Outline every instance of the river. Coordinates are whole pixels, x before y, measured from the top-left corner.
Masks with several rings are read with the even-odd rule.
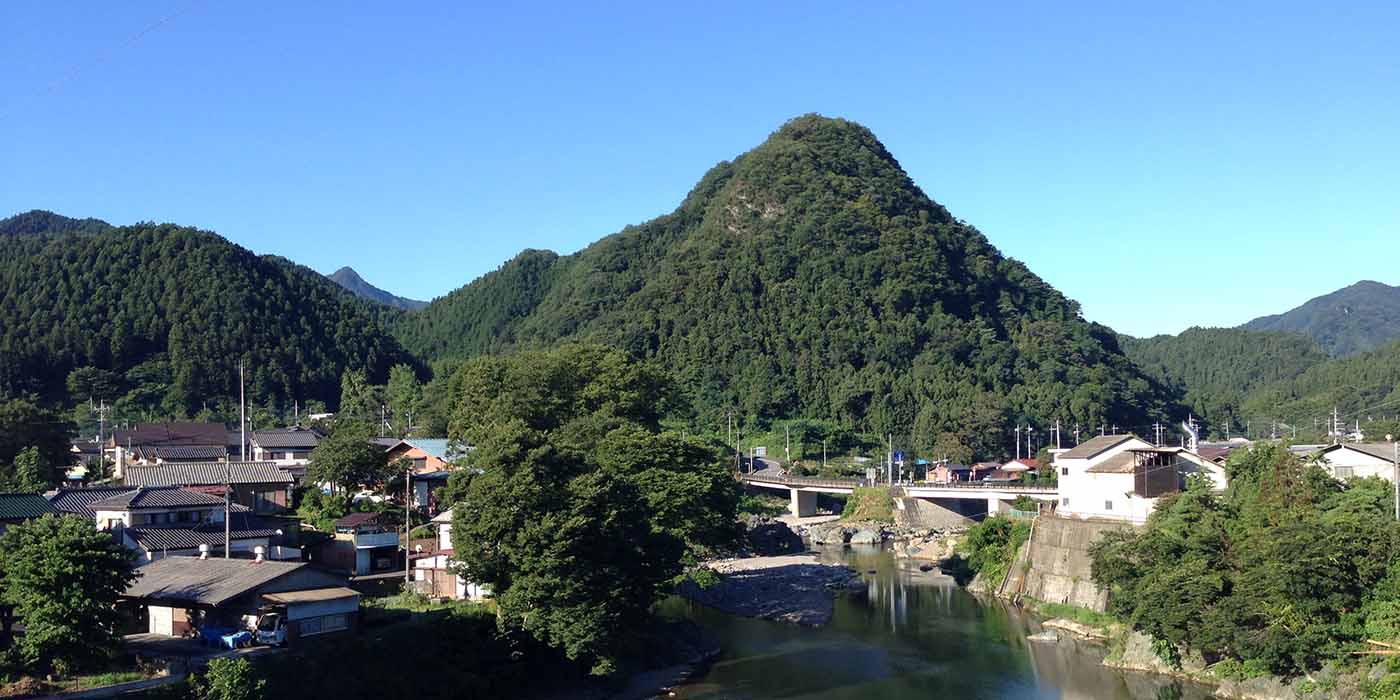
[[[1033,619],[999,602],[980,600],[937,572],[927,573],[876,548],[831,548],[820,551],[825,560],[842,560],[865,575],[867,594],[838,596],[830,625],[814,628],[732,616],[677,598],[667,602],[667,614],[689,617],[712,632],[724,646],[723,654],[674,695],[688,700],[853,699],[870,700],[930,698],[969,700],[1089,699],[1096,700],[1205,700],[1211,696],[1205,689],[1167,679],[1107,669],[1100,663],[1106,651],[1094,645],[1067,640],[1056,643],[1027,642],[1026,636],[1041,630]]]

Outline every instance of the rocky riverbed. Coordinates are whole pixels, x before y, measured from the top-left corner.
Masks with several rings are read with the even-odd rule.
[[[859,575],[842,564],[822,562],[815,554],[801,554],[721,560],[709,563],[710,568],[720,575],[720,582],[704,588],[691,581],[684,582],[677,591],[680,596],[731,614],[819,627],[830,621],[834,609],[833,598],[839,592],[862,592],[866,587]]]

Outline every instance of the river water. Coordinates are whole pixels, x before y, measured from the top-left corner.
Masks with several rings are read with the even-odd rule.
[[[908,562],[894,559],[888,552],[872,548],[831,548],[820,551],[824,559],[844,561],[865,575],[867,594],[838,596],[832,621],[819,629],[733,616],[678,599],[669,602],[671,614],[688,616],[716,635],[725,648],[721,656],[690,683],[677,689],[676,697],[694,700],[847,699],[878,700],[916,698],[974,700],[1084,699],[1103,700],[1205,700],[1210,694],[1199,687],[1152,676],[1111,670],[1100,665],[1105,650],[1094,645],[1066,640],[1056,643],[1027,642],[1026,636],[1042,630],[1032,618],[996,601],[984,601],[966,592],[945,575],[921,572]]]

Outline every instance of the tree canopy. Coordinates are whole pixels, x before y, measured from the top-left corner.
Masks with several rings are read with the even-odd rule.
[[[597,674],[613,672],[628,643],[627,630],[641,623],[667,584],[681,573],[696,551],[734,543],[738,487],[713,447],[661,429],[659,418],[675,393],[665,376],[650,364],[632,362],[620,351],[574,344],[554,351],[472,359],[460,371],[461,393],[456,397],[451,437],[475,445],[472,462],[481,472],[469,480],[454,508],[453,547],[466,579],[492,585],[504,627],[521,629],[572,657],[590,662]]]
[[[46,515],[41,518],[9,527],[0,538],[0,599],[13,607],[27,630],[15,641],[15,652],[24,669],[36,674],[51,670],[62,674],[93,667],[108,659],[119,647],[117,600],[134,578],[134,555],[105,532],[94,529],[91,521],[67,516]]]
[[[1223,496],[1212,491],[1206,480],[1194,480],[1184,492],[1163,498],[1143,530],[1107,532],[1091,547],[1093,579],[1109,591],[1110,610],[1154,638],[1163,656],[1177,662],[1185,651],[1200,651],[1209,662],[1230,658],[1270,672],[1291,675],[1316,669],[1323,660],[1342,656],[1366,638],[1368,627],[1394,640],[1397,632],[1394,599],[1387,596],[1399,580],[1392,564],[1400,550],[1400,526],[1393,518],[1390,484],[1375,478],[1338,483],[1316,465],[1300,461],[1280,446],[1261,446],[1233,455],[1227,466],[1231,484]]]

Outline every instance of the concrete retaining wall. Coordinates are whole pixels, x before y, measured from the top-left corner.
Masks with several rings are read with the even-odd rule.
[[[1065,603],[1098,611],[1105,611],[1108,595],[1093,584],[1091,573],[1091,562],[1088,551],[1090,545],[1104,532],[1131,528],[1128,524],[1077,520],[1050,516],[1037,518],[1033,535],[1022,554],[1023,561],[1028,559],[1028,566],[1013,566],[1003,590],[1008,596],[1016,592],[1046,602]]]

